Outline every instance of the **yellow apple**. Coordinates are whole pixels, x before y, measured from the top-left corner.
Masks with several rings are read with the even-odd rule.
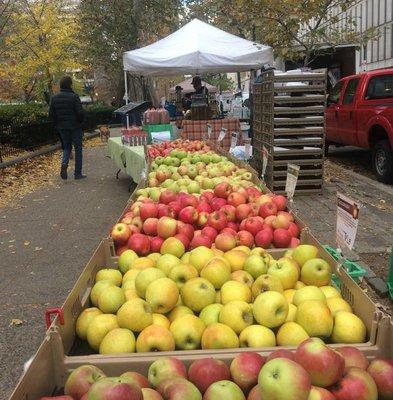
[[[126,281],[123,281],[121,288],[123,291],[124,292],[130,289],[132,289],[136,290],[135,284],[135,280],[131,279],[127,279]],[[140,272],[142,271],[138,271],[138,273]]]
[[[181,258],[181,262],[185,264],[189,264],[190,252],[186,252],[186,254],[185,252]]]
[[[162,244],[160,251],[161,254],[171,254],[179,258],[182,257],[185,252],[185,248],[183,243],[178,239],[174,237],[170,237],[166,239],[165,240]]]
[[[169,276],[169,274],[172,268],[181,263],[180,259],[177,257],[171,254],[166,254],[162,256],[157,260],[156,264],[156,268],[160,269],[167,276]]]
[[[285,289],[283,295],[284,293],[284,296],[288,302],[289,303],[293,303],[293,298],[296,291],[295,289]]]
[[[189,263],[192,265],[200,272],[202,269],[215,255],[214,251],[204,246],[199,246],[194,249],[190,252]]]
[[[223,258],[219,257],[214,257],[206,263],[206,264],[202,269],[200,273],[201,277],[208,280],[216,289],[220,289],[225,282],[231,280],[231,267],[227,261]]]
[[[295,321],[296,316],[297,308],[294,304],[290,303],[288,305],[289,307],[287,317],[285,321],[286,322]]]
[[[235,333],[239,334],[248,326],[252,325],[253,321],[253,314],[251,305],[243,301],[231,301],[224,305],[220,312],[219,317],[219,322],[228,326],[233,329]]]
[[[302,267],[301,270],[300,280],[307,285],[312,285],[320,287],[328,285],[331,281],[332,275],[332,270],[330,264],[324,260],[320,258],[314,258],[305,262]]]
[[[124,302],[126,301],[123,290],[119,287],[115,286],[111,286],[102,291],[98,298],[98,307],[103,313],[110,314],[115,314]]]
[[[136,289],[132,289],[132,288],[124,291],[125,300],[127,301],[132,299],[139,298],[138,293],[137,295]]]
[[[118,323],[121,328],[126,328],[134,332],[140,332],[145,328],[153,323],[153,313],[150,305],[143,299],[138,298],[126,301],[120,308],[117,313],[117,319]]]
[[[89,307],[91,308],[84,309],[78,317],[76,323],[76,333],[80,339],[85,340],[86,340],[87,330],[88,326],[93,319],[98,315],[102,315],[102,311],[95,307]]]
[[[217,303],[221,304],[221,292],[220,290],[216,290],[215,303]]]
[[[190,279],[198,277],[198,272],[196,268],[190,264],[182,264],[184,263],[174,266],[170,271],[168,277],[174,281],[177,285],[179,289],[180,290],[183,285],[184,285],[186,281],[190,280]]]
[[[258,325],[250,325],[243,330],[240,334],[239,339],[240,343],[240,347],[249,347],[253,348],[268,347],[272,347],[276,346],[276,340],[274,332],[270,329],[264,326]]]
[[[133,263],[138,257],[137,253],[130,249],[127,249],[129,250],[125,250],[119,257],[118,262],[119,271],[120,270],[122,274],[124,274],[133,267]]]
[[[120,286],[122,281],[122,275],[120,271],[115,269],[107,268],[106,269],[102,269],[98,271],[95,278],[95,282],[101,281],[104,280],[111,282],[112,284],[116,286]]]
[[[170,326],[170,331],[175,339],[176,348],[182,350],[192,350],[200,348],[202,335],[206,327],[203,321],[199,318],[194,315],[185,315],[178,318],[173,321]]]
[[[348,302],[347,303],[344,299],[337,297],[332,297],[334,298],[329,298],[326,300],[329,308],[334,318],[337,312],[342,311],[346,311],[352,313],[352,309]]]
[[[181,305],[179,305],[172,309],[168,316],[169,321],[172,322],[176,319],[185,315],[194,315],[193,311],[189,308],[185,306]]]
[[[285,322],[279,329],[276,336],[277,345],[282,346],[297,346],[305,340],[309,338],[309,336],[302,326],[301,326],[295,322]]]
[[[135,280],[137,275],[139,274],[140,270],[134,269],[130,269],[124,274],[122,282],[123,284],[128,280]]]
[[[260,275],[268,273],[267,272],[267,265],[262,257],[256,254],[250,254],[246,260],[244,266],[244,270],[248,272],[254,279],[257,279]]]
[[[264,275],[261,275],[257,278],[252,286],[252,294],[254,298],[254,299],[260,294],[267,291],[276,291],[282,293],[284,292],[284,290],[281,282],[280,279],[274,276],[266,274],[262,274]]]
[[[236,247],[232,250],[239,250],[245,252],[248,256],[251,252],[251,249],[249,247],[242,245]]]
[[[357,343],[361,343],[365,342],[366,338],[366,328],[362,320],[358,317],[352,313],[345,311],[340,311],[335,314],[334,320],[334,325],[332,334],[331,339],[333,343],[344,343],[348,344]]]
[[[140,271],[145,269],[152,268],[156,266],[156,262],[151,259],[152,258],[145,257],[141,257],[137,259],[136,259],[133,264],[133,269],[139,270]]]
[[[155,280],[149,284],[146,290],[146,300],[150,305],[154,313],[164,314],[172,310],[176,306],[179,296],[179,291],[177,286],[175,282],[168,278],[164,277]]]
[[[268,271],[268,275],[274,276],[280,279],[284,290],[293,288],[299,278],[299,272],[295,261],[289,258],[283,257],[276,261],[273,265],[269,267]]]
[[[341,298],[342,296],[340,292],[335,288],[332,286],[328,286],[321,286],[320,288],[325,295],[326,299],[337,297]]]
[[[243,301],[247,303],[251,303],[252,296],[250,288],[245,284],[241,282],[230,280],[225,283],[221,288],[221,303],[224,305],[232,301],[236,300]]]
[[[99,354],[110,354],[133,353],[135,350],[135,337],[133,333],[129,330],[124,328],[116,328],[107,333],[101,342],[99,348]]]
[[[170,322],[168,318],[162,314],[155,313],[154,312],[152,316],[153,318],[153,324],[159,325],[165,327],[163,328],[169,329],[170,325]]]
[[[219,316],[223,306],[222,304],[214,303],[203,308],[199,315],[199,318],[204,322],[206,326],[219,322]]]
[[[175,350],[175,342],[173,336],[170,331],[162,326],[158,325],[150,325],[144,329],[140,332],[137,338],[136,345],[136,350],[138,353],[145,352],[168,351],[172,351]]]
[[[253,306],[253,314],[256,321],[261,325],[265,326],[269,328],[274,328],[279,326],[283,324],[287,316],[289,307],[288,303],[283,294],[276,291],[269,291],[261,293],[254,301]]]
[[[91,348],[97,351],[99,350],[99,347],[103,339],[106,335],[110,331],[119,327],[116,316],[112,314],[102,314],[96,316],[90,323],[87,328],[86,337],[89,344]]]
[[[251,288],[254,281],[253,277],[247,272],[243,270],[240,270],[232,272],[231,276],[231,280],[233,280],[241,282],[245,284],[250,288]]]
[[[307,333],[311,337],[322,337],[326,338],[330,336],[332,332],[333,326],[333,317],[325,301],[315,300],[307,300],[300,303],[297,307],[297,311],[296,315],[295,322],[302,326]]]
[[[312,245],[304,244],[300,245],[298,245],[294,250],[292,254],[292,258],[298,263],[300,267],[302,267],[306,261],[318,257],[318,248]]]
[[[297,281],[294,287],[295,290],[297,290],[301,288],[306,286],[303,282],[299,281]]]
[[[161,278],[165,278],[166,277],[164,273],[160,269],[156,268],[148,268],[143,270],[142,270],[137,276],[135,280],[135,288],[137,292],[138,296],[145,299],[146,291],[148,286],[154,281]]]
[[[232,250],[228,251],[224,254],[224,258],[227,260],[230,265],[232,271],[242,270],[246,260],[248,256],[246,253],[240,250],[236,250],[232,249]]]
[[[239,347],[239,341],[238,337],[234,331],[229,327],[223,324],[219,323],[215,323],[206,327],[203,333],[201,341],[202,349],[218,349],[235,348]]]
[[[156,263],[161,256],[161,254],[159,253],[149,253],[151,254],[147,255],[147,258],[149,258],[155,262]]]
[[[294,295],[293,300],[293,304],[297,306],[299,306],[302,302],[310,300],[316,300],[321,301],[326,303],[326,298],[323,292],[318,287],[314,286],[305,286],[305,287],[298,289]]]
[[[181,295],[183,303],[193,311],[195,312],[199,312],[206,306],[215,302],[216,293],[214,287],[210,282],[203,278],[193,278],[188,280],[185,284],[181,289]]]

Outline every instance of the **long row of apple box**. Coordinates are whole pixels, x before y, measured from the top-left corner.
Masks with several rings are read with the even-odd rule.
[[[247,348],[215,350],[201,350],[152,353],[126,354],[113,356],[109,355],[83,355],[84,350],[75,334],[75,325],[77,317],[83,309],[89,306],[89,295],[94,282],[94,277],[97,271],[104,265],[117,268],[117,258],[114,254],[114,247],[111,239],[104,239],[94,253],[62,307],[65,324],[61,324],[59,318],[55,319],[31,364],[19,383],[10,400],[17,400],[21,399],[34,400],[48,393],[60,393],[65,381],[72,370],[81,365],[88,364],[94,364],[103,370],[106,374],[115,376],[125,370],[132,370],[145,374],[150,363],[159,357],[166,356],[174,356],[184,361],[187,365],[194,360],[208,356],[212,356],[228,363],[237,353],[251,350]],[[341,289],[343,297],[349,302],[354,311],[363,321],[367,327],[368,342],[354,345],[359,349],[370,359],[380,356],[393,357],[393,344],[391,339],[393,334],[393,323],[390,317],[379,311],[375,305],[344,270],[338,269],[337,264],[310,233],[304,231],[302,235],[302,242],[315,245],[319,248],[321,256],[332,266],[334,272],[342,282]],[[265,355],[280,347],[270,348],[251,349]],[[279,257],[283,254],[284,250],[268,250],[275,257]],[[332,347],[341,347],[337,344]]]

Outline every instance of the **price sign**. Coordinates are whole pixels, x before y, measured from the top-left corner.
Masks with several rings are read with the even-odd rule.
[[[265,176],[266,170],[267,167],[269,154],[267,149],[264,145],[262,148],[262,179]]]
[[[336,239],[338,246],[342,249],[346,248],[352,250],[356,236],[358,226],[358,222],[360,205],[351,199],[347,197],[340,193],[337,193],[337,214],[336,235]]]
[[[299,174],[300,167],[298,165],[292,164],[288,164],[287,169],[287,175],[285,191],[287,194],[288,199],[292,199],[294,195],[297,182]]]
[[[211,138],[212,128],[211,124],[207,124],[207,137],[209,141]]]
[[[244,139],[245,149],[245,159],[248,160],[251,156],[251,143],[250,139]]]
[[[221,131],[220,131],[217,141],[219,142],[223,142],[221,141],[225,138],[227,131],[227,129],[225,128],[221,128]]]
[[[236,146],[238,139],[238,133],[236,132],[232,132],[231,137],[231,141],[230,148],[233,150]]]

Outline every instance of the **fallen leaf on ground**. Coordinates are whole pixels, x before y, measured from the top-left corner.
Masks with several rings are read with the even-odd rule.
[[[23,321],[19,319],[12,319],[10,325],[11,326],[18,326],[23,324]]]

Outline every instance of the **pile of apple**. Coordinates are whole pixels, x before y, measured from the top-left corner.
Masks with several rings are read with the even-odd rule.
[[[220,360],[209,357],[193,361],[188,368],[181,360],[170,357],[159,358],[149,366],[146,377],[138,372],[130,371],[125,372],[118,377],[107,377],[102,370],[92,365],[80,366],[70,374],[65,384],[65,396],[57,399],[70,400],[195,400],[313,400],[387,400],[393,398],[393,361],[381,358],[368,361],[361,351],[354,347],[341,347],[336,351],[323,343],[320,339],[310,338],[300,344],[294,352],[287,350],[278,350],[266,357],[254,352],[239,353],[233,360],[227,360],[228,364]]]
[[[177,246],[179,252],[200,246],[213,247],[226,252],[240,244],[251,248],[255,245],[259,247],[268,248],[272,246],[279,248],[293,247],[299,244],[299,229],[292,214],[286,211],[286,198],[281,195],[267,194],[263,195],[254,185],[246,188],[233,188],[228,182],[222,182],[215,187],[214,191],[206,190],[198,196],[186,193],[179,193],[166,189],[160,193],[157,204],[150,198],[142,196],[128,208],[120,222],[115,225],[111,232],[118,254],[127,249],[131,249],[143,256],[153,252],[159,252],[164,242],[169,238],[172,246]]]
[[[173,141],[166,141],[159,144],[149,145],[147,147],[148,156],[153,159],[160,156],[167,156],[171,151],[177,150],[180,152],[190,152],[194,153],[197,152],[204,153],[210,151],[210,147],[203,142],[198,140],[193,141],[187,140],[178,139]]]
[[[162,351],[251,347],[296,346],[309,337],[320,337],[332,343],[363,343],[366,338],[366,328],[361,319],[352,313],[351,307],[342,297],[339,291],[330,285],[332,274],[330,265],[318,256],[318,249],[311,245],[300,245],[276,260],[265,250],[259,247],[252,249],[242,246],[226,251],[199,246],[189,252],[177,252],[178,244],[173,247],[172,242],[177,238],[168,238],[161,247],[161,253],[153,253],[141,258],[132,250],[123,251],[118,260],[118,269],[102,269],[98,271],[90,296],[92,307],[85,309],[78,318],[76,324],[77,335],[88,342],[92,349],[102,354]]]

